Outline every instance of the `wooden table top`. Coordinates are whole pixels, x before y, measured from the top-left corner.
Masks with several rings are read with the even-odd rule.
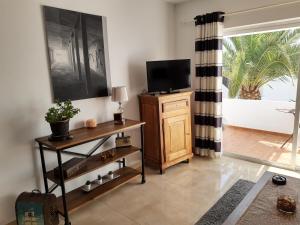
[[[98,124],[96,128],[87,128],[85,127],[77,129],[71,130],[70,133],[73,137],[72,139],[63,141],[48,141],[49,136],[37,138],[34,140],[38,143],[48,147],[50,149],[56,151],[60,151],[69,148],[92,141],[106,137],[114,134],[119,133],[139,127],[145,124],[145,122],[138,121],[126,119],[124,125],[117,125],[112,121],[107,122]]]

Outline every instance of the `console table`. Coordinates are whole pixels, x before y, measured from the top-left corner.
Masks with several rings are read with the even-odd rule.
[[[43,175],[44,184],[46,193],[52,193],[56,188],[60,186],[62,194],[58,199],[58,211],[65,219],[65,224],[67,225],[71,224],[69,218],[69,211],[70,211],[91,200],[123,184],[140,175],[141,175],[141,183],[145,183],[144,160],[144,127],[145,123],[143,122],[125,119],[125,125],[115,125],[113,121],[98,124],[96,128],[81,128],[69,131],[73,138],[65,141],[49,141],[48,136],[35,139],[39,146]],[[85,192],[79,187],[67,193],[65,189],[65,183],[102,167],[113,162],[118,162],[121,168],[113,173],[120,176],[119,177],[106,183],[87,193]],[[141,148],[132,146],[128,147],[113,149],[109,150],[115,150],[115,154],[112,158],[108,158],[103,161],[99,160],[99,159],[103,153],[94,154],[112,135],[119,134],[124,135],[124,132],[130,130],[140,128],[141,138]],[[68,178],[64,178],[63,171],[61,153],[87,158],[86,162],[86,166]],[[47,171],[45,161],[44,150],[56,152],[60,177],[56,177],[54,174],[54,170]],[[138,151],[141,151],[141,170],[134,169],[126,166],[125,156]],[[69,151],[70,148],[94,141],[99,140],[97,144],[86,154],[81,153],[77,151]],[[48,185],[48,179],[54,183],[50,188]]]

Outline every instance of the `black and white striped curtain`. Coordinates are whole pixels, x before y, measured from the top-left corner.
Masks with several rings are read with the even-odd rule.
[[[195,62],[196,66],[195,99],[195,114],[194,118],[195,126],[195,153],[201,156],[208,156],[215,157],[221,153],[222,125],[222,42],[224,17],[223,12],[214,12],[204,15],[195,17],[196,33],[196,40],[195,45],[196,55]]]

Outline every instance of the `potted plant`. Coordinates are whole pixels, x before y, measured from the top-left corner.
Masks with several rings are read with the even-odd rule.
[[[75,109],[72,103],[69,99],[68,101],[60,102],[62,101],[57,101],[55,102],[55,106],[50,108],[49,109],[45,116],[45,119],[50,125],[52,133],[52,137],[67,137],[69,134],[69,120],[74,117],[74,116],[80,112],[80,109],[76,108]]]

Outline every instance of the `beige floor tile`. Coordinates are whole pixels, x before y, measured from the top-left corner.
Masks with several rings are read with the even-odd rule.
[[[117,212],[116,210],[112,209],[99,199],[97,199],[90,203],[83,206],[71,213],[70,218],[73,225],[120,225],[118,224],[127,225],[136,225],[139,224],[131,220],[127,217]]]

